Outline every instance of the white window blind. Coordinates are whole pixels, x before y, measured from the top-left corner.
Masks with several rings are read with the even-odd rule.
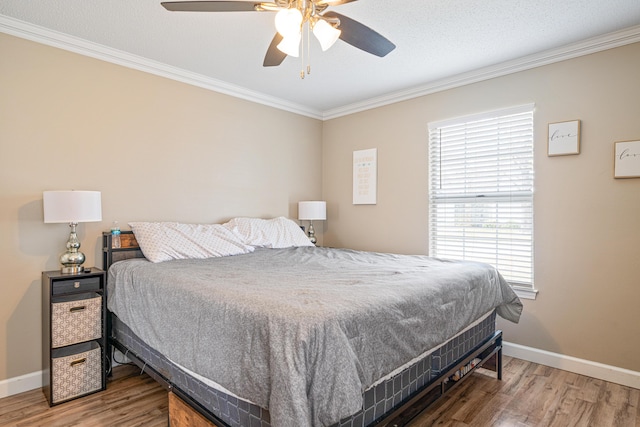
[[[430,188],[429,198],[430,230],[430,255],[441,258],[478,261],[493,264],[511,284],[527,288],[533,288],[533,104],[490,113],[429,124]]]

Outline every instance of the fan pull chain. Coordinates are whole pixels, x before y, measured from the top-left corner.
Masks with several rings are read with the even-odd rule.
[[[307,22],[307,74],[310,74],[311,71],[310,60],[311,51],[310,46],[310,40],[311,38],[310,33],[311,21]]]
[[[304,27],[302,27],[301,30],[302,39],[301,44],[301,56],[300,54],[301,61],[301,65],[300,78],[303,79],[305,78],[304,65],[305,59],[305,48],[304,37],[305,33],[304,31]]]
[[[306,74],[310,74],[311,70],[310,61],[310,25],[308,22],[306,25],[306,51],[305,48],[305,31],[304,27],[301,31],[302,35],[303,35],[301,45],[301,65],[300,78],[303,79],[305,78],[305,68],[304,64],[305,60],[305,55],[307,64],[306,69]]]

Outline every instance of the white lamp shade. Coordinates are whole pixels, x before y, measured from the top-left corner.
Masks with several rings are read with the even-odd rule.
[[[281,42],[277,46],[277,48],[284,53],[290,56],[295,57],[299,57],[299,48],[301,39],[301,35],[299,32],[298,34],[294,34],[284,37]]]
[[[276,14],[275,21],[276,30],[285,38],[300,33],[303,18],[301,12],[295,8],[291,8],[287,9],[282,9]]]
[[[313,28],[313,33],[320,43],[323,51],[325,51],[331,47],[338,39],[341,33],[341,31],[335,28],[325,20],[319,19],[315,24]]]
[[[298,203],[298,220],[326,220],[326,201],[302,201]]]
[[[101,203],[101,192],[97,191],[45,191],[43,194],[44,223],[67,223],[96,222],[102,220]]]

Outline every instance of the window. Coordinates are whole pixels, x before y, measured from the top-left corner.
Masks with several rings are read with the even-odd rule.
[[[430,255],[441,258],[478,261],[492,264],[517,289],[533,291],[533,104],[508,109],[429,124],[430,190],[429,194],[430,236]]]

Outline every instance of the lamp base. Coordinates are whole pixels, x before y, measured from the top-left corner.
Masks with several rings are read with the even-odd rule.
[[[310,221],[309,229],[308,234],[309,239],[315,246],[317,242],[317,239],[315,235],[315,231],[313,227],[312,221]]]
[[[82,266],[75,266],[73,267],[62,267],[61,269],[61,273],[64,274],[79,274],[84,272],[84,267]]]
[[[60,271],[64,274],[77,274],[83,272],[82,264],[85,262],[85,255],[79,251],[80,245],[76,231],[77,223],[70,223],[71,232],[66,246],[67,250],[60,258],[60,262],[63,266]]]

